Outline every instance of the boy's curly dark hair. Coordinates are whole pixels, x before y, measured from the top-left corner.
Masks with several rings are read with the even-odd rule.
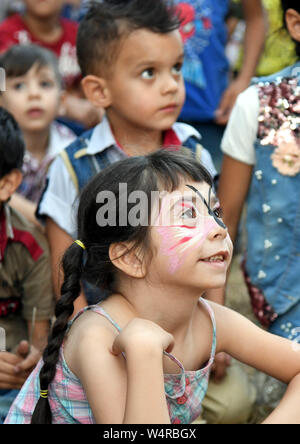
[[[110,69],[117,53],[121,39],[135,30],[144,28],[156,33],[160,33],[164,34],[178,29],[180,25],[180,20],[175,8],[170,0],[105,0],[101,2],[91,2],[88,10],[79,27],[77,38],[77,54],[78,60],[83,76],[90,74],[98,75]]]

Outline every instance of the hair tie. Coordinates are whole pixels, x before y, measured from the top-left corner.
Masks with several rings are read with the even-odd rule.
[[[40,390],[40,397],[46,399],[48,396],[48,390]]]
[[[74,243],[75,243],[79,246],[84,250],[86,249],[86,248],[82,241],[78,240],[74,241]]]

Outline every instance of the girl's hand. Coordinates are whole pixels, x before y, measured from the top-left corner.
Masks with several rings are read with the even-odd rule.
[[[134,318],[126,326],[115,339],[112,346],[112,353],[116,355],[133,350],[134,352],[143,349],[147,350],[147,354],[151,350],[157,350],[163,353],[164,351],[169,352],[174,348],[174,339],[172,335],[153,322],[144,319]]]

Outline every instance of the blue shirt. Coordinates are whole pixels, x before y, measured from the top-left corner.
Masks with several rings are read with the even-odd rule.
[[[183,2],[179,0],[174,0],[180,9],[180,16],[184,18],[181,28],[181,32],[185,46],[185,60],[183,70],[187,93],[187,99],[180,118],[187,121],[202,122],[214,120],[215,112],[228,85],[229,73],[229,64],[225,53],[225,49],[227,41],[227,30],[225,21],[229,6],[229,0],[190,0]]]

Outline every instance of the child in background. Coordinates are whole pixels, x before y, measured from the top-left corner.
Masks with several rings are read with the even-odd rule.
[[[227,271],[232,255],[232,244],[226,227],[220,217],[220,207],[213,191],[213,182],[207,171],[191,157],[178,152],[160,151],[143,156],[134,157],[112,164],[91,180],[81,194],[78,215],[78,240],[69,247],[63,258],[64,276],[61,298],[56,307],[56,321],[41,361],[30,376],[8,414],[6,424],[25,423],[170,424],[191,423],[201,412],[201,405],[207,389],[209,376],[216,352],[224,351],[239,360],[270,374],[289,384],[287,392],[278,408],[266,419],[265,423],[300,423],[300,354],[295,351],[292,342],[261,330],[245,318],[221,305],[207,302],[203,297],[205,291],[225,285]],[[68,323],[74,308],[74,303],[80,292],[80,281],[83,276],[90,282],[110,290],[110,296],[99,304],[85,308]]]
[[[91,106],[83,96],[80,85],[81,73],[77,62],[76,51],[76,39],[78,27],[77,23],[60,17],[61,12],[64,2],[63,0],[23,0],[25,8],[24,14],[15,14],[4,21],[0,26],[0,52],[4,52],[13,45],[18,44],[26,44],[35,43],[51,51],[58,57],[60,73],[63,79],[66,92],[60,112],[62,117],[72,120],[74,128],[79,130],[97,124],[100,120],[102,113]],[[76,122],[82,124],[77,129]]]
[[[156,1],[155,6],[142,0],[122,1],[106,1],[102,3],[94,3],[80,24],[77,43],[78,58],[84,77],[82,83],[87,97],[94,106],[105,108],[106,115],[102,122],[92,130],[84,134],[58,156],[51,166],[49,173],[48,187],[43,195],[38,211],[40,216],[47,216],[46,226],[53,259],[54,284],[59,296],[59,288],[57,276],[58,266],[64,251],[77,236],[73,205],[81,189],[93,175],[111,163],[129,156],[155,151],[163,145],[184,145],[201,156],[204,163],[213,175],[217,174],[209,153],[201,147],[200,135],[195,129],[187,125],[175,123],[186,98],[181,70],[184,54],[179,30],[179,19],[165,0]],[[88,297],[88,303],[99,302],[99,290],[95,297]],[[83,297],[80,309],[87,304]]]
[[[49,251],[46,239],[39,231],[32,226],[8,204],[9,199],[22,181],[21,169],[24,152],[24,142],[20,131],[13,117],[4,109],[0,107],[0,327],[6,331],[6,350],[1,350],[0,357],[0,423],[2,423],[14,398],[31,371],[40,358],[42,350],[46,343],[49,329],[49,320],[53,317],[54,302],[50,270]],[[36,322],[32,326],[32,317],[34,308]],[[29,344],[29,337],[32,338]]]
[[[0,66],[6,71],[6,90],[1,93],[0,102],[15,118],[23,133],[26,149],[23,167],[23,179],[22,183],[12,198],[11,205],[26,216],[30,220],[37,223],[34,214],[44,186],[47,172],[50,164],[59,152],[73,141],[75,137],[74,133],[66,127],[54,121],[58,113],[61,95],[61,81],[56,58],[53,53],[36,45],[17,45],[12,47],[0,57]]]
[[[240,95],[231,117],[222,143],[222,147],[225,155],[220,182],[219,195],[224,212],[224,220],[228,227],[231,238],[235,240],[241,213],[247,197],[247,253],[244,266],[245,276],[254,312],[261,324],[274,334],[295,340],[299,340],[300,310],[300,286],[299,275],[300,263],[299,246],[300,158],[300,90],[299,85],[300,61],[280,72],[266,78],[260,78],[257,83]],[[281,0],[286,26],[291,37],[296,42],[298,58],[300,57],[300,6],[297,0]]]

